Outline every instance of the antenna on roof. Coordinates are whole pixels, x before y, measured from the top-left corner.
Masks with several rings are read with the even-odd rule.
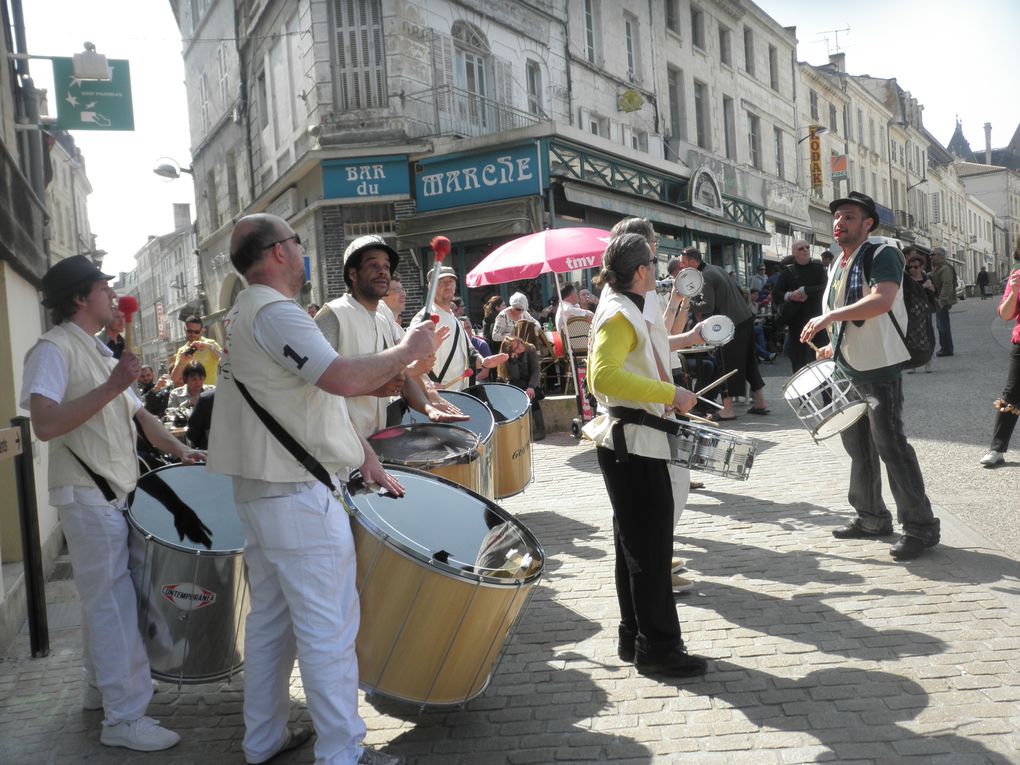
[[[851,28],[848,26],[844,28],[837,29],[820,32],[818,34],[822,35],[826,43],[827,51],[827,55],[830,55],[834,52],[839,53],[841,49],[839,43],[839,32],[850,32]],[[835,51],[831,50],[830,41],[835,46]],[[834,36],[834,42],[827,36],[831,34]]]

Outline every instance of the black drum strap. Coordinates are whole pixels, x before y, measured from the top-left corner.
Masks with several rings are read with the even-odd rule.
[[[629,454],[627,449],[623,425],[628,424],[641,425],[673,435],[678,435],[681,431],[681,422],[656,416],[644,410],[634,408],[617,406],[607,408],[607,414],[615,420],[611,427],[616,462],[627,462]]]
[[[256,402],[244,384],[234,377],[234,382],[244,398],[261,421],[287,451],[318,480],[328,487],[335,495],[337,490],[328,472],[323,465],[287,432],[271,414]]]
[[[115,493],[109,483],[105,478],[94,471],[76,454],[67,446],[69,452],[78,462],[97,486],[107,501],[111,503],[115,503],[117,498]]]

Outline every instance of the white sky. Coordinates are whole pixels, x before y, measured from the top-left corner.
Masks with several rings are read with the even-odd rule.
[[[85,40],[95,43],[97,51],[113,59],[128,59],[130,64],[135,124],[135,132],[72,131],[73,137],[83,153],[93,192],[89,199],[90,226],[97,237],[97,248],[108,251],[103,266],[109,274],[133,269],[133,255],[146,243],[148,235],[163,235],[173,230],[172,203],[189,202],[194,216],[193,185],[189,174],[170,182],[151,173],[158,157],[170,156],[186,167],[190,165],[190,144],[180,36],[168,0],[23,0],[28,51],[33,55],[68,56],[81,51]],[[49,114],[56,116],[50,61],[30,61],[36,87],[49,89]]]
[[[169,182],[150,172],[157,158],[169,155],[187,167],[191,160],[180,36],[167,0],[28,0],[24,5],[29,51],[37,55],[69,56],[82,50],[82,43],[89,39],[105,56],[130,59],[136,130],[132,133],[76,131],[73,135],[83,152],[93,191],[89,205],[90,222],[99,248],[109,252],[103,267],[116,271],[132,269],[134,254],[150,236],[172,231],[172,202],[190,202],[194,218],[193,186],[189,175]],[[1005,146],[1020,122],[1020,100],[1015,95],[1020,76],[1016,37],[1020,30],[1020,3],[1015,0],[924,0],[857,0],[840,4],[818,0],[759,0],[759,6],[780,24],[797,27],[799,60],[818,65],[826,63],[836,38],[830,30],[851,28],[839,34],[839,49],[846,53],[847,72],[894,78],[924,105],[924,125],[945,146],[959,117],[974,151],[984,148],[983,123],[992,122],[992,146]],[[49,61],[32,62],[32,72],[38,87],[52,88]]]
[[[923,121],[928,131],[945,146],[954,133],[957,116],[962,121],[964,134],[975,152],[985,147],[983,123],[992,123],[992,147],[1005,147],[1020,123],[1020,100],[1015,95],[1020,76],[1020,58],[1017,54],[1017,37],[1020,32],[1020,2],[1009,0],[858,0],[851,2],[828,2],[824,0],[758,0],[757,5],[781,25],[796,27],[798,40],[797,59],[817,66],[828,62],[828,54],[837,52],[833,30],[851,30],[838,32],[839,50],[845,53],[848,74],[893,77],[924,106]]]

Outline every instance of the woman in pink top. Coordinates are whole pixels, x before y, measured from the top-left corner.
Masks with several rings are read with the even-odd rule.
[[[1015,321],[1011,337],[1012,345],[1010,355],[1010,363],[1006,385],[1000,398],[993,403],[997,411],[990,450],[979,462],[983,465],[990,468],[1005,462],[1005,454],[1020,411],[1020,310],[1018,310],[1018,296],[1020,296],[1020,243],[1014,251],[1014,269],[1008,277],[1003,297],[998,309],[999,316],[1005,321]]]

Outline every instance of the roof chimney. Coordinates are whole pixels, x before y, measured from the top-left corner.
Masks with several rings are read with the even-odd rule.
[[[829,64],[838,72],[845,72],[845,53],[839,52],[841,53],[829,54]]]
[[[173,203],[174,231],[191,226],[190,203]]]
[[[987,122],[984,124],[985,140],[985,165],[991,165],[992,163],[991,131],[992,127],[991,123]]]

